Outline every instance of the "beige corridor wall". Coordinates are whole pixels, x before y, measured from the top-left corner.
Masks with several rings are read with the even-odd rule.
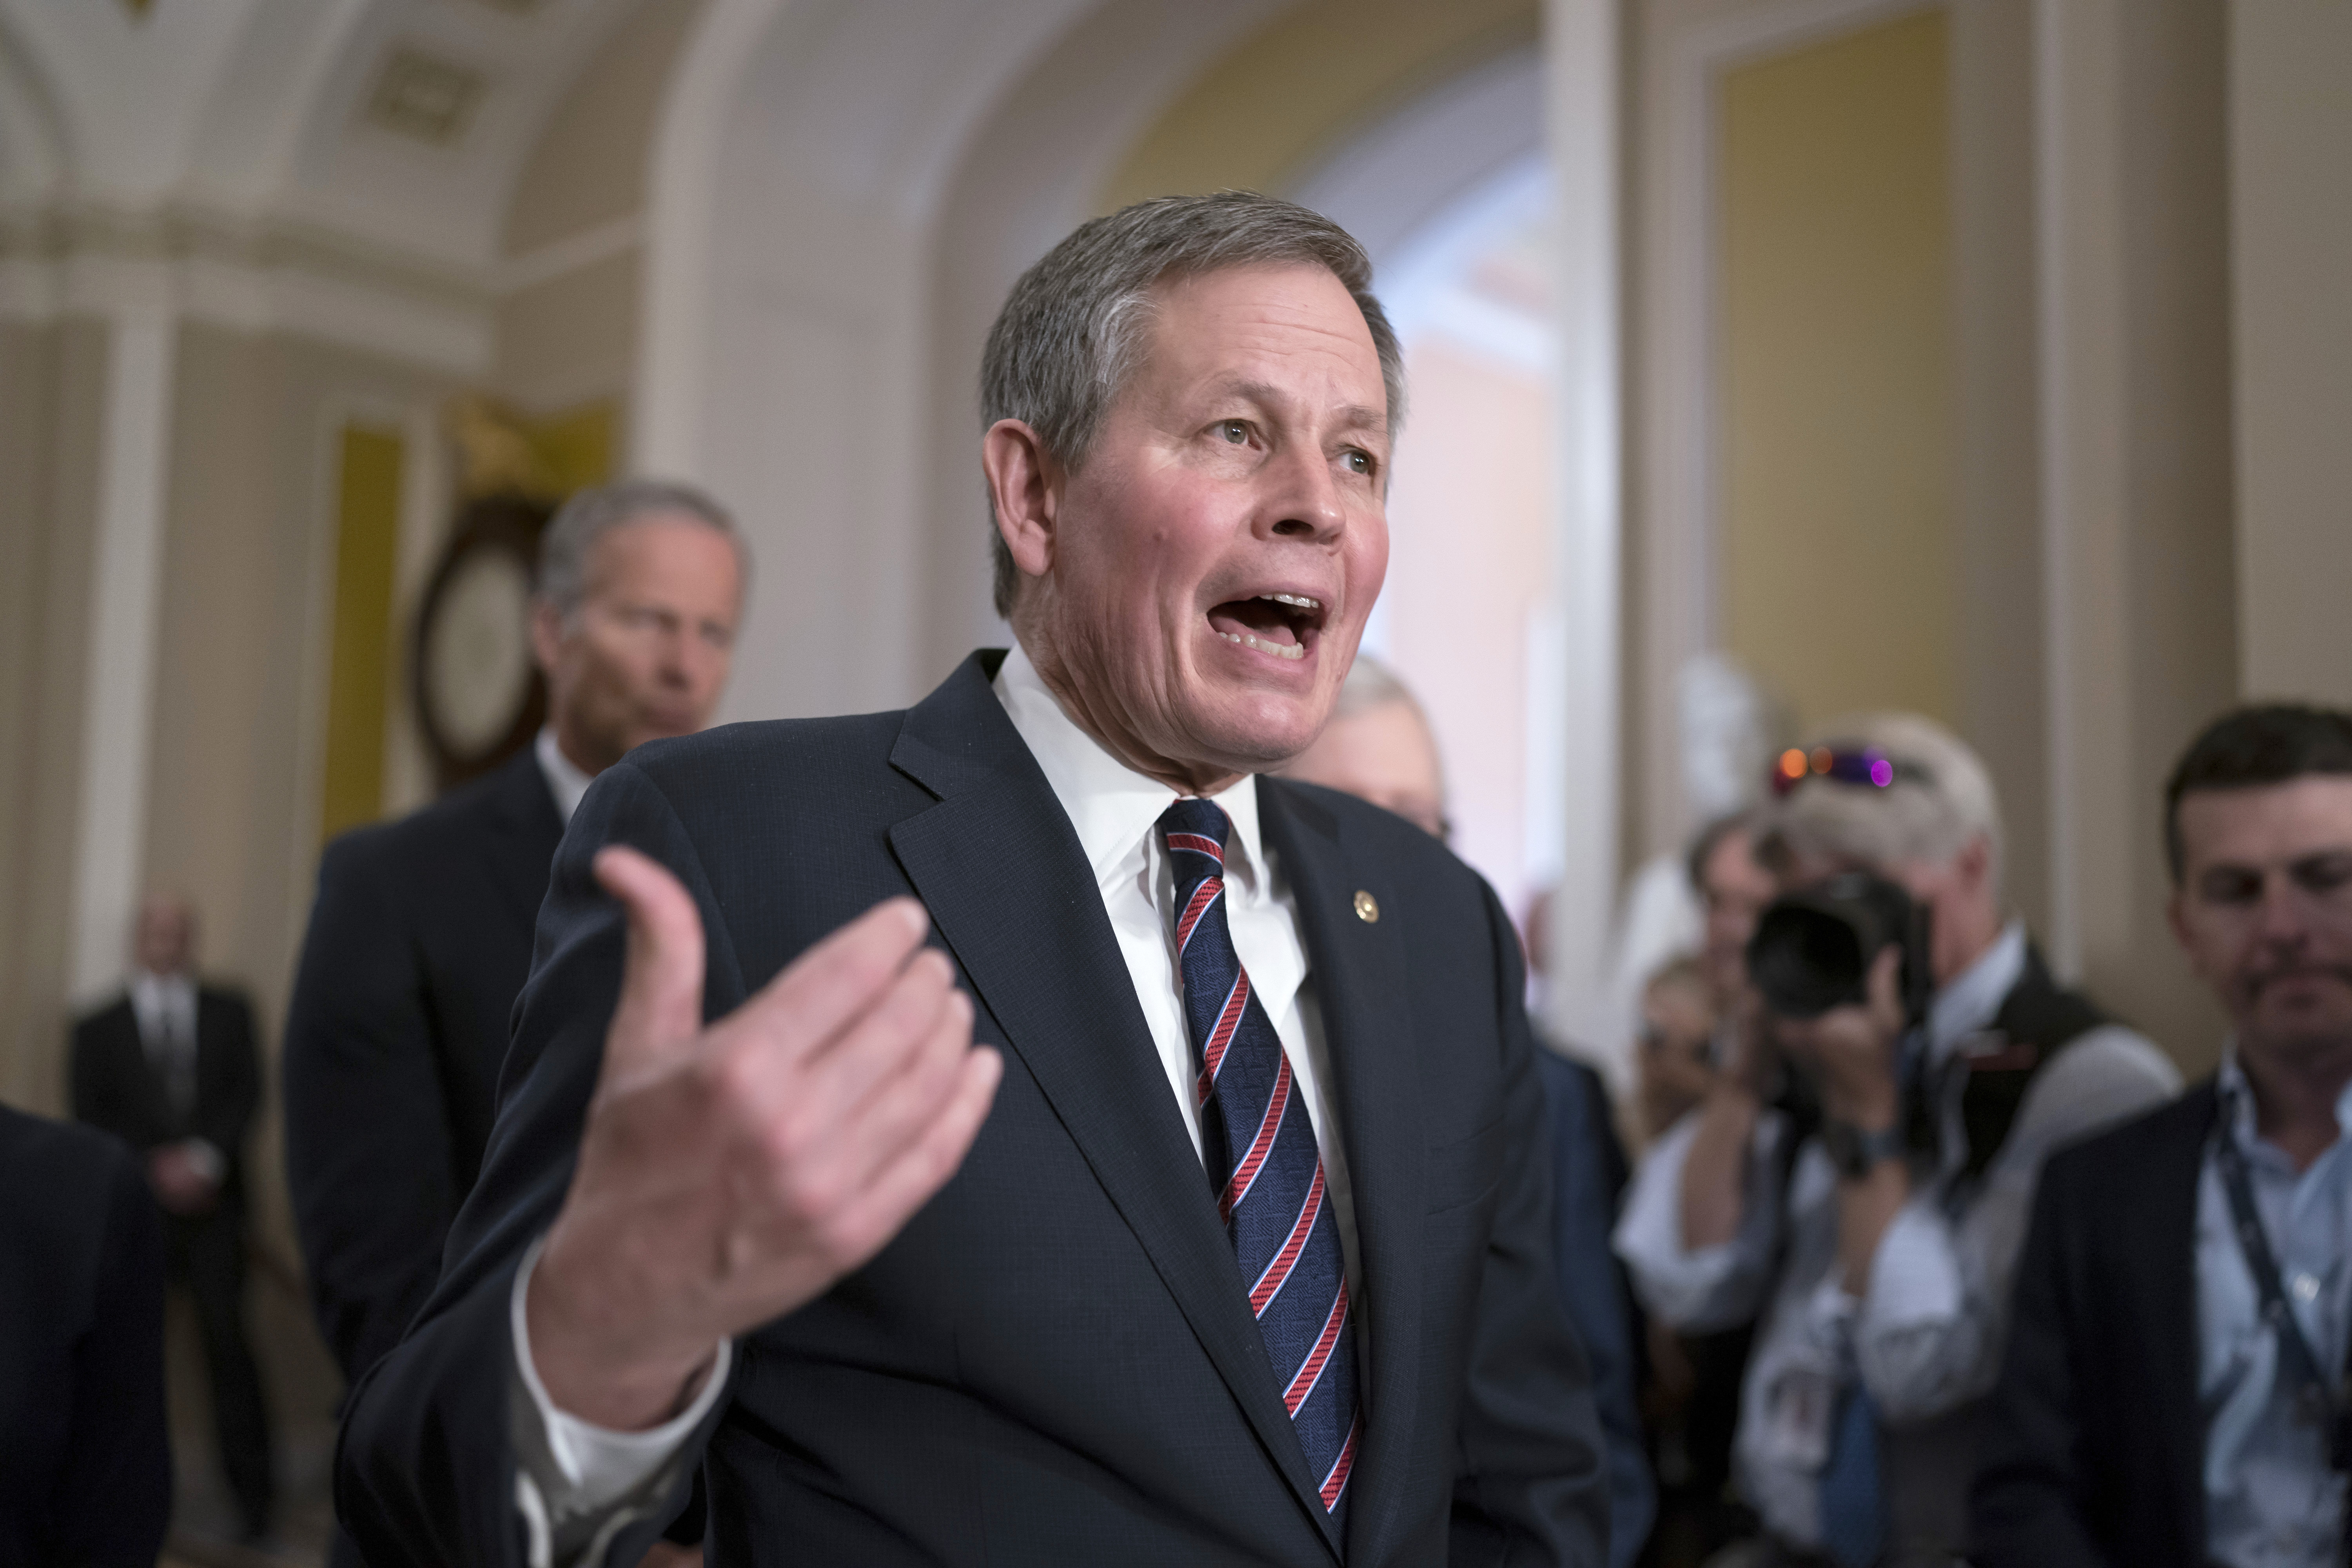
[[[1790,703],[1802,731],[1856,710],[1905,707],[1951,721],[1958,714],[1958,552],[1953,524],[1954,386],[1947,18],[1936,9],[1728,70],[1719,85],[1719,271],[1723,498],[1718,560],[1723,646]]]
[[[2241,679],[2247,693],[2352,703],[2352,7],[2338,0],[2236,0],[2230,5],[2231,288],[2234,301]]]
[[[68,912],[72,905],[72,854],[80,794],[81,720],[90,573],[107,342],[103,325],[70,316],[56,322],[0,322],[0,1101],[52,1115],[63,1112]]]

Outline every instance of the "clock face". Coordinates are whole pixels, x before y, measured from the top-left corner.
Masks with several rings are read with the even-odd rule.
[[[458,757],[474,757],[497,746],[508,737],[530,697],[533,667],[529,634],[530,584],[527,564],[511,551],[485,543],[466,551],[451,563],[423,633],[421,690],[443,744]]]

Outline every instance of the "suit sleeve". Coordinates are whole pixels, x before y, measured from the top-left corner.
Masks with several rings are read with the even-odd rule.
[[[210,1142],[232,1162],[237,1161],[261,1101],[261,1078],[254,1016],[249,1004],[242,994],[215,994],[215,1008],[226,1026],[217,1079],[208,1084],[194,1118],[193,1134]]]
[[[509,1300],[520,1263],[556,1216],[570,1180],[624,965],[625,919],[592,877],[593,854],[608,843],[632,844],[676,873],[695,899],[707,934],[705,1017],[730,1013],[744,996],[739,966],[695,847],[666,798],[625,760],[599,776],[572,820],[555,861],[504,1077],[503,1099],[478,1180],[450,1231],[447,1268],[408,1335],[360,1380],[347,1405],[336,1469],[337,1512],[372,1568],[436,1568],[452,1562],[493,1568],[564,1560],[573,1521],[528,1519],[518,1502],[520,1465],[512,1403],[521,1386],[509,1317]],[[684,1503],[691,1474],[727,1403],[720,1399],[663,1478],[663,1500],[609,1543],[604,1562],[633,1563]]]
[[[1496,971],[1503,1060],[1507,1153],[1475,1317],[1469,1366],[1457,1431],[1458,1452],[1448,1561],[1454,1565],[1540,1563],[1597,1568],[1608,1562],[1610,1482],[1588,1361],[1563,1312],[1554,1268],[1552,1175],[1545,1137],[1546,1100],[1537,1075],[1516,934],[1490,890],[1486,899]]]
[[[2051,1165],[2042,1183],[2018,1270],[2006,1362],[1988,1409],[1979,1468],[1971,1489],[1969,1519],[1972,1560],[1981,1568],[2109,1568],[2080,1510],[2084,1489],[2079,1458],[2084,1436],[2074,1352],[2083,1334],[2101,1331],[2084,1314],[2069,1286],[2067,1261],[2082,1243],[2072,1222],[2070,1163],[2063,1158]]]
[[[396,886],[397,868],[371,863],[362,853],[370,841],[344,839],[331,847],[324,860],[288,1016],[283,1062],[287,1176],[317,1321],[347,1380],[355,1379],[393,1346],[432,1290],[457,1202],[443,1084],[417,956]]]
[[[167,1527],[172,1500],[172,1471],[165,1417],[163,1353],[164,1260],[161,1217],[135,1160],[109,1147],[105,1218],[91,1322],[75,1351],[73,1405],[53,1516],[67,1537],[52,1542],[60,1560],[113,1568],[154,1563]]]

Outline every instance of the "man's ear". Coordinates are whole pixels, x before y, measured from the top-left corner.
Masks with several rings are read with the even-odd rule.
[[[1989,836],[1979,833],[1971,837],[1954,858],[1953,867],[1965,885],[1972,891],[1990,884],[1992,869],[1992,852]]]
[[[542,673],[551,678],[559,658],[562,636],[562,615],[548,599],[535,597],[531,604],[530,632],[534,660]]]
[[[1062,475],[1032,427],[1018,419],[1001,419],[983,437],[982,463],[992,499],[996,527],[1024,576],[1043,577],[1052,568]]]

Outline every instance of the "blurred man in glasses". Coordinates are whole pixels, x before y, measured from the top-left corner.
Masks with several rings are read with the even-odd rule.
[[[1925,920],[1908,926],[1910,971],[1923,981],[1906,1000],[1900,945],[1869,952],[1864,996],[1803,1019],[1773,1012],[1751,983],[1728,1037],[1727,1058],[1705,1102],[1655,1147],[1634,1181],[1616,1242],[1650,1310],[1685,1332],[1757,1323],[1735,1444],[1738,1481],[1766,1532],[1726,1556],[1740,1565],[1948,1563],[1958,1550],[1982,1400],[1996,1378],[2010,1283],[2042,1158],[2053,1146],[2163,1100],[2178,1089],[2177,1074],[2160,1051],[2053,979],[2021,923],[2002,911],[1999,803],[1981,761],[1940,726],[1913,715],[1856,720],[1779,760],[1771,799],[1756,826],[1759,856],[1785,895],[1859,872],[1898,887]]]

